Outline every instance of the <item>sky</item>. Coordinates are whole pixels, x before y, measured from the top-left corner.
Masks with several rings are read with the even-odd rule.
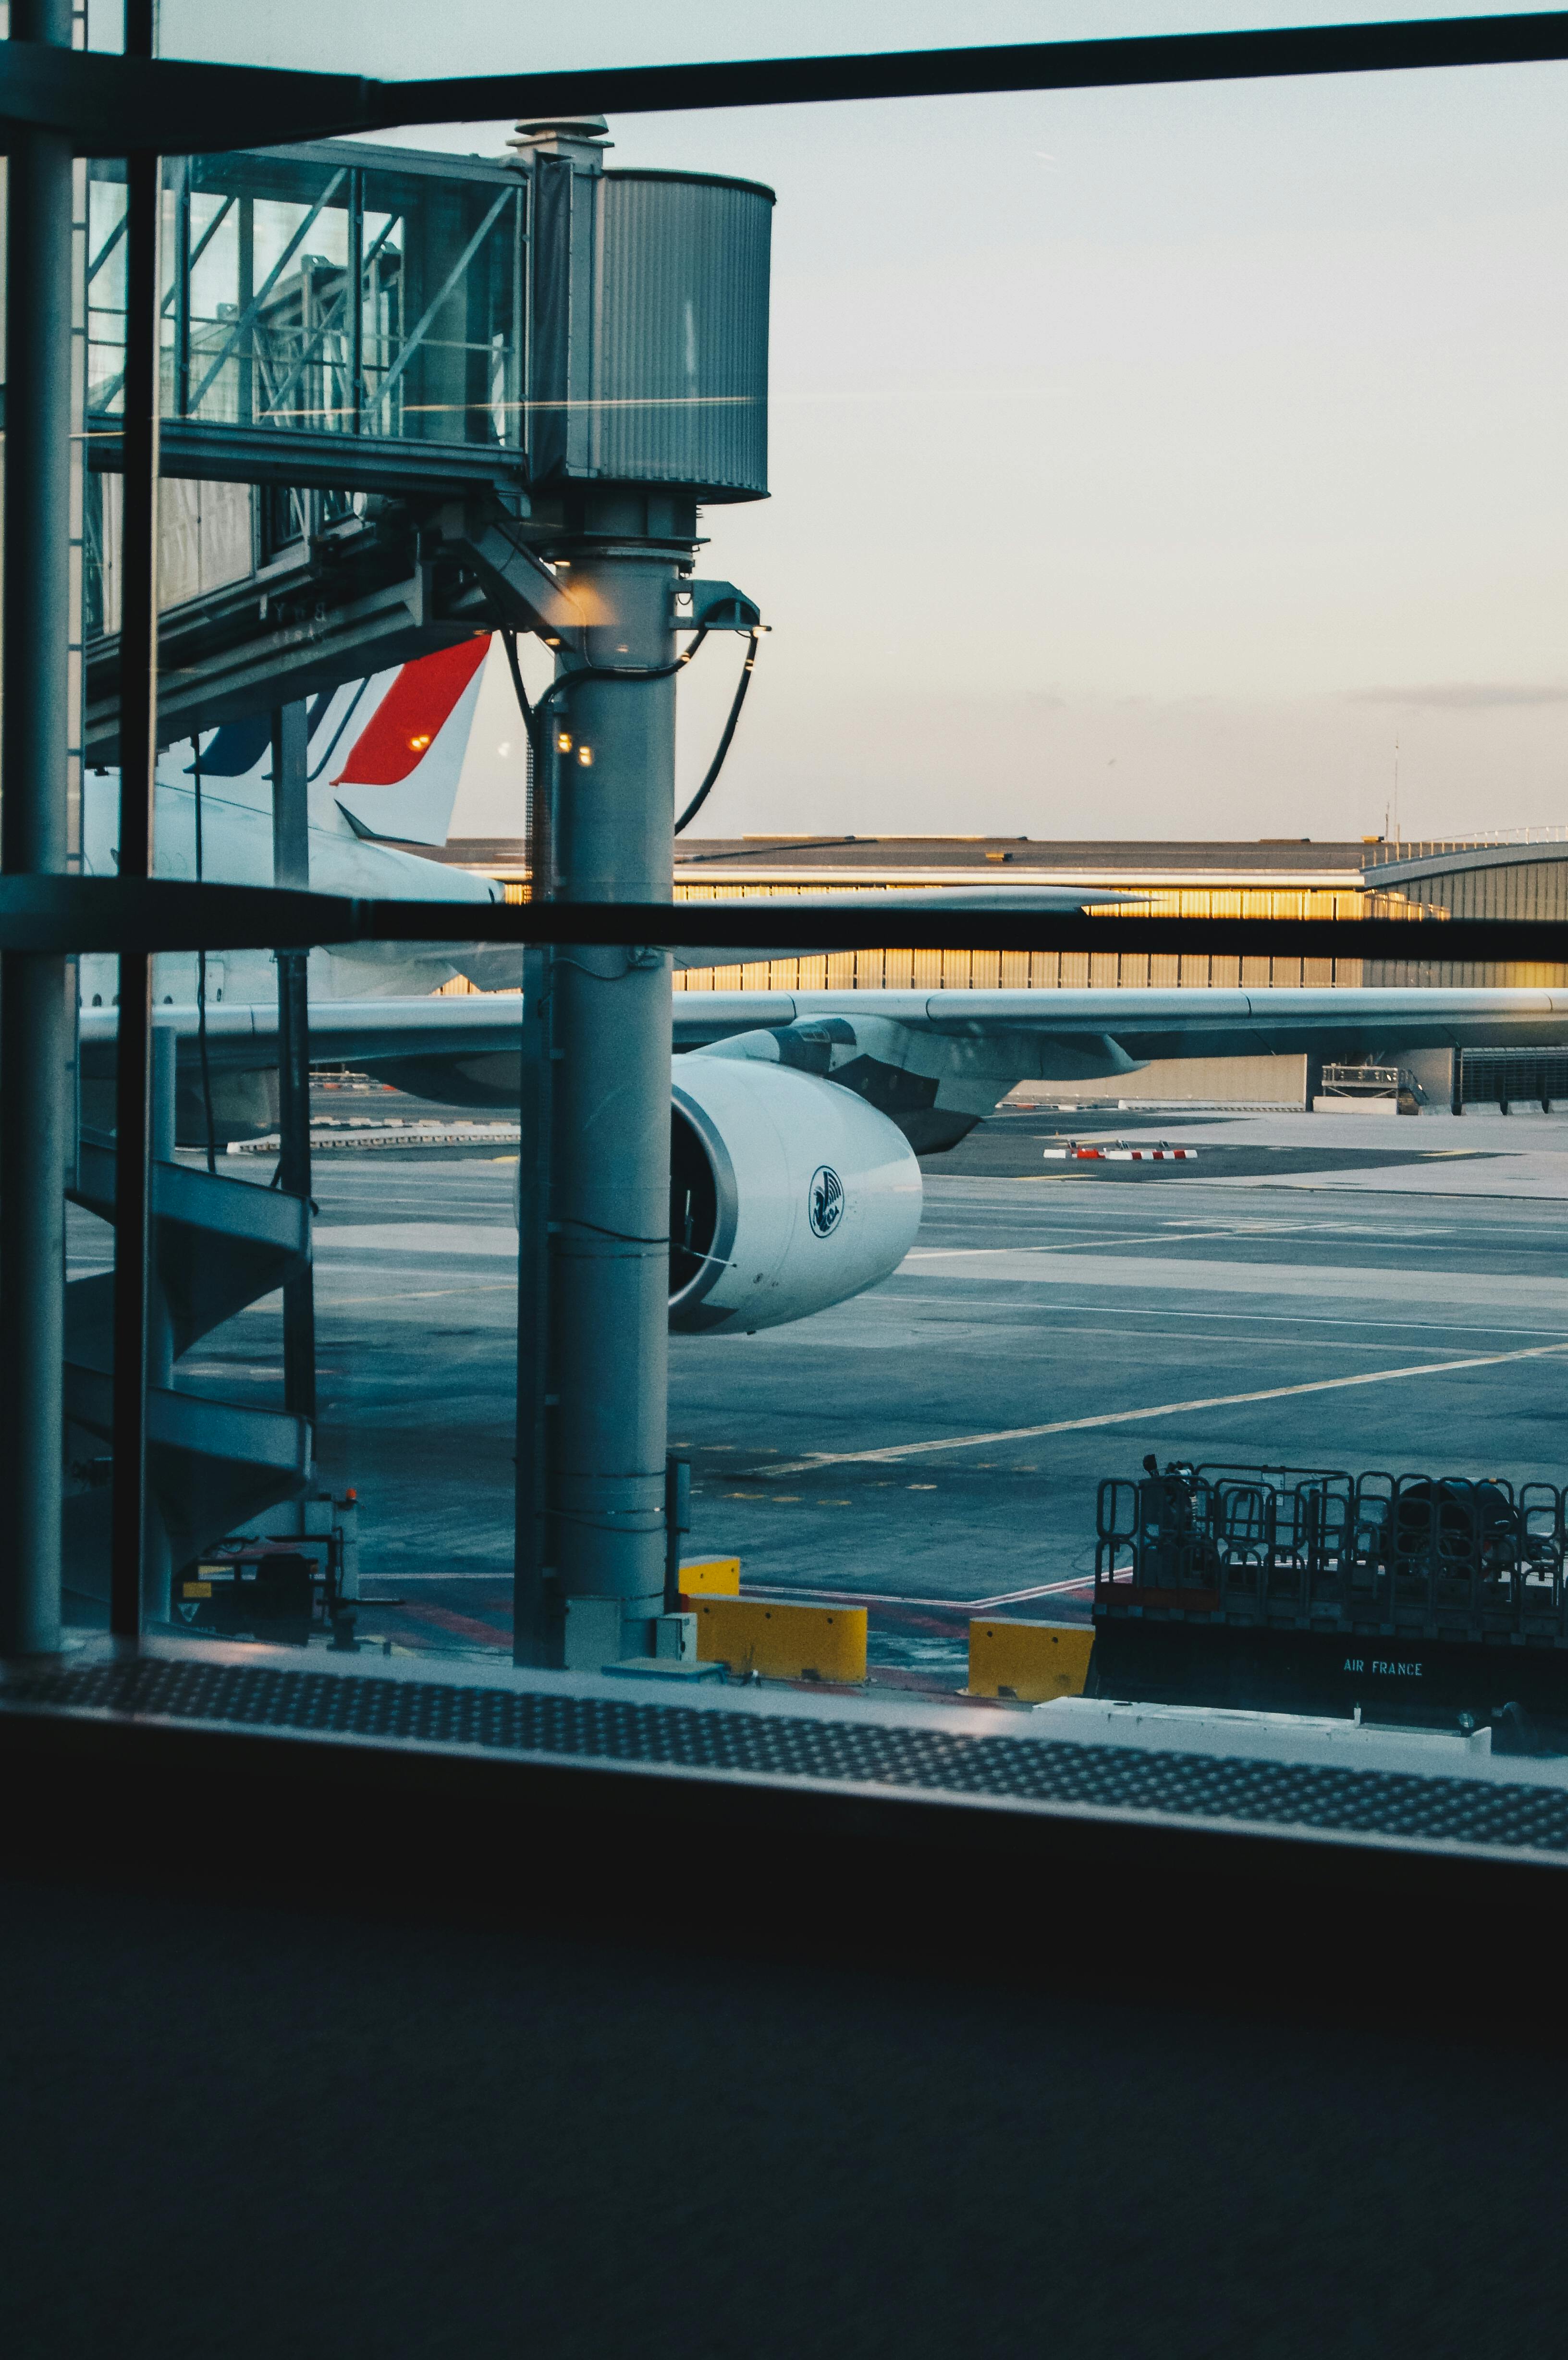
[[[702,569],[741,583],[772,626],[727,770],[702,820],[711,832],[999,833],[1047,837],[1364,836],[1394,828],[1406,837],[1568,821],[1568,479],[1561,410],[1568,377],[1568,66],[618,117],[611,162],[743,173],[775,188],[769,500],[706,511]],[[400,73],[1222,27],[1261,21],[1252,6],[1129,0],[1122,6],[794,1],[758,27],[685,11],[660,49],[646,5],[393,5],[393,0],[273,0],[264,12],[221,0],[163,0],[164,50]],[[681,687],[681,780],[700,776],[729,702],[742,643],[713,639]],[[515,735],[498,694],[482,705],[470,813],[496,821],[515,805]],[[414,132],[408,143],[496,153],[506,125]],[[1290,21],[1340,21],[1349,9],[1295,5]]]

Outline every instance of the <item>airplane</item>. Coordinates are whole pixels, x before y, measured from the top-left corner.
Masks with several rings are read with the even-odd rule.
[[[735,990],[688,989],[676,995],[673,1025],[670,1325],[680,1333],[737,1334],[786,1324],[850,1298],[892,1274],[914,1241],[921,1216],[920,1158],[948,1151],[1026,1078],[1070,1084],[1128,1075],[1157,1059],[1306,1052],[1340,1062],[1386,1061],[1418,1048],[1550,1044],[1568,1027],[1568,991],[1504,989]],[[503,899],[501,886],[377,839],[441,846],[452,816],[488,643],[478,638],[314,700],[308,713],[311,883],[321,890],[451,901],[454,938],[438,945],[356,945],[310,954],[312,1064],[369,1071],[419,1098],[514,1113],[519,1102],[521,950],[462,941],[462,907]],[[158,956],[156,1019],[177,1036],[181,1137],[206,1136],[196,1076],[203,1032],[215,1131],[223,1139],[263,1133],[276,1124],[277,996],[271,956],[253,952],[206,962],[204,1008],[193,955]],[[155,823],[157,873],[230,882],[272,881],[270,755],[264,716],[170,748],[158,763]],[[834,910],[949,907],[1075,910],[1125,898],[1104,890],[1013,886],[833,896]],[[82,957],[81,1023],[83,1117],[105,1123],[112,1097],[114,960]],[[114,874],[116,775],[95,771],[84,783],[84,864],[88,874]],[[678,948],[676,965],[707,970],[770,955]],[[460,973],[479,988],[473,995],[433,996]]]

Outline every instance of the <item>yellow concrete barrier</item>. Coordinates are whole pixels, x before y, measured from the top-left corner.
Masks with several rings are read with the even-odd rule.
[[[969,1627],[969,1692],[975,1695],[1016,1698],[1021,1701],[1037,1702],[1083,1692],[1094,1635],[1091,1625],[1059,1625],[1004,1621],[971,1621]]]
[[[740,1584],[740,1561],[737,1557],[682,1561],[680,1571],[680,1588],[682,1595],[689,1598],[705,1595],[738,1596]]]
[[[827,1608],[733,1597],[698,1595],[692,1601],[698,1621],[698,1660],[723,1661],[737,1673],[755,1671],[766,1677],[793,1679],[814,1677],[832,1681],[862,1682],[866,1675],[866,1609]]]

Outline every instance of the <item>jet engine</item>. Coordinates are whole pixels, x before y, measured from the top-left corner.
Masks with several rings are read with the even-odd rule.
[[[677,1332],[751,1331],[790,1322],[851,1297],[891,1273],[914,1242],[922,1210],[922,1184],[917,1158],[896,1126],[864,1100],[831,1083],[785,1067],[695,1053],[675,1060],[670,1180],[670,1328]]]

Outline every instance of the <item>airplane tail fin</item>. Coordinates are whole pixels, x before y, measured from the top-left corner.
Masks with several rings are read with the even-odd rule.
[[[475,711],[489,639],[483,633],[415,661],[366,683],[365,705],[345,722],[336,757],[328,772],[337,802],[357,832],[429,845],[445,844]]]
[[[483,634],[307,700],[308,773],[312,784],[323,778],[357,834],[435,846],[445,844],[476,707],[489,637]],[[201,748],[201,771],[206,780],[271,779],[270,716],[261,711],[222,725]]]

